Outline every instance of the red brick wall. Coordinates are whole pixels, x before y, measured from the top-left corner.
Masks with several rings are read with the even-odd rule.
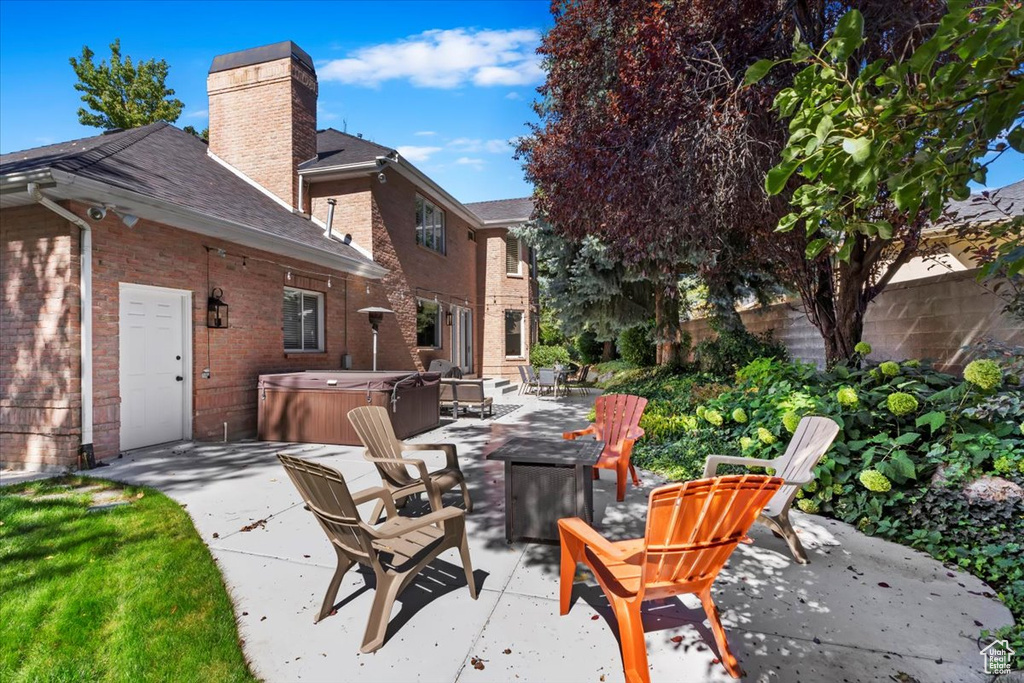
[[[316,156],[316,111],[317,83],[315,75],[291,57],[214,73],[208,76],[210,131],[210,151],[241,171],[292,206],[297,206],[298,187],[296,174],[298,164]]]
[[[0,210],[0,289],[4,293],[0,311],[0,467],[56,467],[76,464],[80,438],[80,414],[78,229],[51,212],[38,206]]]
[[[380,183],[374,178],[349,181],[315,183],[310,189],[315,215],[323,221],[326,217],[326,198],[333,197],[337,199],[334,225],[338,232],[350,232],[357,243],[371,251],[376,262],[390,270],[381,284],[371,283],[370,299],[396,312],[386,316],[380,329],[378,366],[385,369],[418,369],[427,367],[434,358],[450,360],[452,351],[452,328],[445,325],[442,313],[442,344],[440,349],[416,349],[416,297],[432,300],[436,297],[446,313],[452,304],[472,309],[474,313],[474,368],[479,372],[481,357],[482,326],[477,301],[477,244],[469,239],[470,225],[450,211],[446,211],[447,254],[443,255],[416,244],[415,221],[415,200],[418,188],[396,172],[390,171],[387,183]],[[440,207],[439,202],[427,193],[418,193]],[[370,226],[370,240],[366,236],[367,218]],[[369,199],[369,215],[363,213]]]
[[[260,373],[341,367],[341,355],[350,352],[355,370],[370,368],[370,331],[362,316],[349,312],[376,303],[366,296],[366,280],[311,264],[217,240],[144,220],[129,230],[113,215],[93,225],[94,445],[98,459],[118,454],[120,421],[119,358],[119,282],[192,291],[193,306],[193,437],[200,440],[220,440],[226,420],[230,439],[255,435],[257,378]],[[5,465],[71,465],[76,463],[80,434],[77,237],[68,224],[49,212],[35,208],[3,211],[3,291],[0,402],[3,418],[0,434]],[[282,304],[284,285],[325,293],[325,352],[286,355],[283,349]],[[211,287],[220,287],[230,308],[230,328],[206,330],[206,300]],[[209,254],[209,287],[207,283],[207,246],[228,252],[223,259],[214,251]],[[73,211],[84,216],[86,206],[71,205]],[[211,368],[211,378],[201,378],[205,367]]]
[[[505,352],[505,310],[521,310],[524,315],[524,325],[525,345],[528,349],[534,333],[531,312],[536,309],[537,293],[536,281],[530,281],[526,249],[523,247],[520,268],[523,277],[508,276],[506,265],[506,228],[487,228],[477,232],[479,247],[478,257],[479,261],[478,270],[484,275],[480,279],[480,300],[484,318],[483,361],[483,376],[502,377],[518,383],[520,379],[517,367],[528,362],[526,357],[506,357]]]

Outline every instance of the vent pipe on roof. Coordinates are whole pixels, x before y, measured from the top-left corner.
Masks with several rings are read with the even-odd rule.
[[[327,200],[328,204],[328,210],[326,222],[326,226],[324,236],[328,239],[332,239],[332,227],[336,201],[333,197]]]

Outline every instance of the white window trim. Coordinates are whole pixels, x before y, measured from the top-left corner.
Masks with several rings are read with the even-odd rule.
[[[447,226],[446,211],[436,203],[417,193],[415,198],[424,205],[424,218],[426,214],[426,207],[428,204],[432,207],[435,214],[440,213],[441,217],[440,235],[441,237],[441,248],[432,247],[423,242],[419,241],[420,228],[418,215],[414,219],[416,224],[414,228],[416,232],[416,245],[443,256],[447,256]]]
[[[325,332],[326,322],[324,314],[325,302],[325,294],[317,291],[285,286],[284,292],[296,292],[305,295],[311,295],[316,297],[318,304],[318,345],[316,349],[294,349],[284,348],[285,354],[298,354],[321,353],[325,353]]]
[[[506,351],[505,356],[506,359],[522,359],[526,358],[526,343],[527,339],[526,330],[526,314],[525,310],[519,309],[507,309],[503,312],[506,314],[506,321],[502,324],[507,325],[507,313],[519,313],[521,326],[520,337],[520,351],[518,355],[507,355],[507,342],[508,332],[507,327],[503,327],[503,350]]]
[[[506,252],[506,277],[523,278],[523,240],[520,238],[513,235],[506,234],[506,237],[504,241]],[[507,259],[508,239],[510,237],[516,240],[517,246],[517,270],[514,272],[509,272],[507,266]]]
[[[437,306],[437,318],[435,328],[436,329],[435,336],[436,344],[432,346],[420,346],[417,339],[416,349],[421,350],[439,350],[443,348],[443,305],[439,302],[432,299],[417,298],[417,304],[421,302],[423,303]],[[417,329],[416,334],[419,334]]]

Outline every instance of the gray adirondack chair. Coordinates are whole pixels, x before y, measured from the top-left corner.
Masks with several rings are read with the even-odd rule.
[[[376,576],[375,596],[361,648],[364,653],[373,652],[383,646],[393,604],[400,592],[438,555],[451,548],[459,549],[471,597],[477,598],[462,510],[450,507],[439,509],[419,518],[400,517],[388,488],[375,487],[351,493],[342,475],[332,468],[282,453],[277,456],[308,508],[317,519],[337,554],[337,565],[315,623],[331,615],[343,576],[357,563],[370,567]],[[357,506],[377,498],[387,510],[387,520],[376,526],[368,524],[361,519]]]
[[[807,554],[789,520],[789,510],[798,490],[804,485],[814,480],[814,468],[822,459],[839,432],[839,425],[829,417],[809,416],[801,420],[784,454],[774,460],[732,456],[714,455],[708,456],[703,477],[715,477],[718,465],[734,465],[775,469],[775,475],[785,480],[785,484],[771,499],[758,519],[786,540],[795,560],[801,564],[808,564]]]
[[[472,511],[472,505],[465,479],[458,462],[455,444],[410,444],[397,439],[386,408],[379,406],[363,406],[349,411],[348,419],[365,447],[364,458],[374,463],[383,482],[400,505],[410,496],[426,492],[433,511],[441,510],[441,494],[460,485],[467,513]],[[403,457],[403,453],[410,451],[444,451],[447,463],[441,470],[428,471],[423,460]],[[383,508],[383,503],[378,503],[373,520],[377,519]],[[408,467],[417,468],[418,476],[410,475]]]

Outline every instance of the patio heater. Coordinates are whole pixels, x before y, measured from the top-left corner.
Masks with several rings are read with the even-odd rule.
[[[392,310],[381,307],[366,307],[356,311],[362,313],[367,313],[373,336],[372,357],[372,367],[373,371],[377,371],[377,361],[378,331],[380,323],[383,321],[384,314],[389,313],[395,313]]]

